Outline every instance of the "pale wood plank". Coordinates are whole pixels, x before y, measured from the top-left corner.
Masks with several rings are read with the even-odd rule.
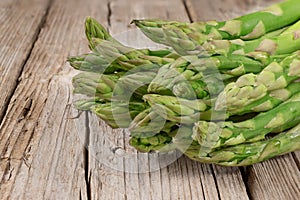
[[[220,199],[225,200],[225,199],[229,200],[234,199],[249,199],[243,179],[240,171],[238,167],[227,167],[213,166],[215,174],[215,177],[218,184],[218,188],[220,196]]]
[[[263,162],[247,168],[249,190],[252,198],[255,199],[272,199],[276,200],[287,199],[298,199],[300,195],[300,172],[291,154],[283,156]]]
[[[83,22],[86,16],[93,15],[106,19],[107,9],[102,7],[104,1],[90,1],[90,4],[77,0],[68,0],[64,1],[54,0],[51,7],[45,23],[22,74],[19,84],[9,105],[8,111],[1,125],[0,131],[1,137],[0,142],[1,160],[1,199],[80,199],[87,199],[88,195],[85,179],[85,165],[83,145],[78,134],[85,130],[84,118],[74,120],[68,119],[76,114],[74,108],[70,107],[73,101],[71,93],[72,88],[70,84],[73,71],[69,66],[65,65],[67,56],[89,51],[84,36]]]
[[[44,16],[47,9],[49,0],[40,0],[20,1],[14,0],[12,1],[4,0],[0,2],[0,42],[0,86],[5,85],[5,87],[0,87],[0,124],[5,112],[6,108],[17,84],[17,80],[25,62],[29,54],[38,32]]]
[[[188,10],[193,21],[201,21],[216,20],[221,21],[226,20],[243,15],[244,14],[252,12],[273,4],[273,3],[277,3],[282,1],[280,0],[243,0],[245,1],[237,0],[216,0],[212,1],[204,0],[206,1],[192,0],[185,0]]]

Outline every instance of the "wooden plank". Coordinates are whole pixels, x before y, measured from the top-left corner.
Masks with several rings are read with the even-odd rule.
[[[299,191],[299,153],[296,151],[294,159],[291,154],[265,162],[262,164],[258,164],[247,168],[248,170],[244,178],[248,180],[247,185],[251,198],[256,199],[295,199],[300,196]],[[193,21],[217,20],[225,20],[242,15],[242,14],[251,12],[280,1],[276,0],[262,1],[240,1],[236,0],[216,1],[206,1],[186,0],[186,3]],[[227,184],[223,184],[223,187],[218,188],[226,188]],[[220,177],[217,174],[216,177]],[[225,193],[228,190],[224,190]],[[232,194],[238,194],[237,192]]]
[[[21,1],[13,0],[15,1],[2,0],[0,3],[0,43],[0,85],[6,87],[0,87],[0,123],[5,113],[9,100],[13,93],[24,64],[29,54],[37,35],[47,9],[49,0],[39,0]]]
[[[283,156],[263,162],[247,168],[247,172],[248,178],[249,191],[253,199],[272,199],[276,200],[287,199],[298,199],[300,195],[300,172],[291,154]]]
[[[282,1],[280,0],[249,0],[245,1],[237,0],[216,0],[212,1],[204,0],[206,1],[192,0],[185,0],[190,16],[193,21],[204,21],[215,20],[222,21],[226,20],[243,15],[244,14],[252,12],[273,4],[273,3],[277,3]]]
[[[84,36],[83,23],[86,16],[93,15],[106,20],[107,8],[103,6],[103,1],[93,0],[88,4],[78,0],[54,0],[49,11],[47,18],[22,74],[6,115],[0,128],[1,174],[1,199],[80,199],[88,199],[87,185],[85,179],[85,165],[83,144],[79,136],[85,129],[84,119],[74,120],[69,119],[76,114],[71,106],[72,100],[70,80],[74,71],[65,63],[68,55],[74,55],[88,51],[87,44]]]
[[[215,177],[218,184],[218,188],[220,196],[220,199],[225,200],[225,199],[229,200],[234,199],[249,199],[244,183],[241,172],[240,171],[238,167],[227,167],[213,166],[215,174]]]

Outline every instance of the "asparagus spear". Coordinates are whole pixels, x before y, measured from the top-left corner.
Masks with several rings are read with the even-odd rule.
[[[155,151],[166,152],[170,151],[175,150],[175,146],[172,146],[168,144],[172,141],[172,137],[170,137],[167,133],[163,132],[160,132],[159,134],[149,137],[146,138],[133,136],[130,140],[130,145],[132,146],[139,151],[142,152],[146,153]]]
[[[262,36],[269,32],[280,29],[295,22],[300,19],[300,14],[298,14],[297,5],[300,5],[298,0],[289,0],[273,5],[263,10],[245,15],[231,20],[220,22],[214,21],[190,23],[152,19],[148,20],[132,20],[143,32],[147,36],[154,41],[160,43],[168,45],[172,45],[166,36],[164,32],[171,30],[173,37],[178,39],[189,40],[189,38],[201,45],[210,40],[231,39],[235,39],[240,38],[244,40],[254,39]],[[181,44],[185,44],[183,41]]]
[[[148,108],[136,116],[131,123],[129,127],[130,132],[131,136],[148,137],[155,135],[160,132],[170,133],[177,125],[176,124],[178,123],[174,122],[168,121],[155,112],[150,108]]]
[[[200,162],[209,163],[214,163],[219,165],[228,166],[245,166],[250,165],[267,160],[268,159],[291,152],[295,151],[300,150],[300,126],[298,125],[287,132],[280,133],[280,134],[270,139],[251,143],[247,144],[242,144],[230,147],[220,149],[212,152],[207,155],[203,156],[201,151],[202,149],[200,145],[194,142],[185,153],[188,157],[192,159]]]
[[[177,56],[173,53],[169,51],[160,50],[155,52],[148,50],[137,50],[131,49],[127,51],[121,51],[119,46],[109,41],[102,41],[100,45],[97,46],[97,52],[93,52],[88,54],[84,54],[79,56],[72,56],[68,58],[68,62],[77,70],[94,72],[99,73],[104,73],[108,74],[112,73],[116,71],[128,71],[138,66],[151,64],[155,64],[162,65],[173,61]],[[169,52],[168,54],[165,52]]]
[[[267,93],[267,95],[258,100],[244,106],[236,109],[232,111],[227,111],[229,116],[238,115],[242,115],[247,113],[256,112],[256,113],[260,112],[264,112],[272,109],[278,105],[289,99],[292,96],[299,92],[300,92],[300,84],[299,82],[295,82],[290,84],[285,88],[271,91]]]
[[[112,97],[114,88],[115,88],[116,83],[120,77],[121,75],[122,74],[101,75],[94,73],[89,72],[85,72],[77,75],[73,77],[73,81],[72,79],[74,89],[74,93],[79,94],[83,94],[92,97],[97,97],[104,100],[110,100]]]
[[[296,52],[291,55],[287,57],[280,63],[274,62],[267,66],[261,73],[257,74],[247,74],[240,77],[234,82],[227,84],[223,92],[220,93],[216,101],[215,110],[221,110],[226,109],[230,112],[234,112],[242,107],[244,107],[251,103],[260,99],[267,95],[268,91],[271,91],[284,88],[290,83],[300,77],[300,73],[299,69],[300,63],[300,56],[299,52]]]
[[[94,113],[100,118],[106,122],[107,124],[113,128],[128,128],[133,118],[146,109],[147,109],[147,105],[145,103],[141,102],[128,102],[120,101],[104,102],[100,100],[97,98],[93,99],[90,99],[77,101],[75,105],[77,109],[82,110],[88,111],[92,111]]]
[[[119,52],[126,53],[131,52],[133,49],[134,51],[133,53],[129,53],[129,57],[131,56],[136,57],[136,54],[139,54],[147,56],[161,57],[165,57],[166,56],[170,57],[174,57],[178,56],[174,54],[171,50],[167,49],[156,50],[142,49],[134,49],[130,47],[124,45],[119,42],[119,41],[112,37],[104,27],[94,19],[90,17],[89,16],[86,20],[85,25],[85,30],[87,39],[88,39],[91,50],[97,50],[98,46],[102,43],[104,42],[108,42],[107,47],[109,51],[109,45],[113,45],[114,47],[118,49],[113,49],[116,53]]]
[[[208,94],[212,95],[217,94],[223,89],[223,81],[225,81],[233,76],[238,76],[245,73],[251,72],[256,73],[261,71],[263,67],[260,62],[244,56],[235,55],[229,57],[221,56],[217,56],[209,58],[199,58],[196,56],[187,56],[176,59],[174,62],[164,65],[160,68],[157,75],[150,85],[149,84],[148,92],[169,95],[174,95],[178,97],[191,99],[196,98],[203,98],[208,96]],[[225,74],[223,76],[219,73]]]
[[[181,30],[179,27],[175,27],[164,30],[166,37],[169,43],[175,51],[181,55],[198,54],[205,56],[208,56],[218,54],[224,55],[233,54],[239,54],[244,55],[250,52],[258,51],[261,52],[266,52],[272,55],[288,54],[294,51],[299,50],[299,45],[300,41],[299,39],[300,20],[289,28],[293,31],[288,34],[282,34],[278,36],[274,37],[267,37],[259,38],[254,40],[246,41],[240,39],[230,40],[210,40],[203,43],[199,44],[198,40],[192,40],[194,39],[189,37],[185,39],[179,38],[174,34]]]
[[[149,85],[148,90],[149,93],[155,93],[165,95],[173,95],[181,98],[192,99],[198,98],[201,99],[217,94],[222,91],[223,87],[223,79],[227,77],[216,74],[206,75],[201,72],[197,72],[192,70],[187,69],[181,72],[180,73],[181,69],[177,68],[173,68],[169,65],[164,65],[166,66],[161,67],[158,72],[156,76]]]
[[[214,122],[200,121],[196,123],[193,130],[193,139],[198,141],[201,146],[207,147],[208,152],[202,151],[203,154],[210,152],[212,150],[220,147],[236,145],[238,144],[256,141],[264,139],[267,134],[283,126],[286,128],[292,128],[286,125],[293,126],[296,122],[299,123],[300,121],[300,93],[296,93],[293,97],[276,107],[266,112],[260,114],[251,119],[244,121],[235,123],[230,121],[222,122]]]
[[[153,111],[157,113],[165,119],[171,121],[176,122],[182,124],[192,124],[200,120],[223,120],[228,118],[225,111],[215,111],[211,108],[214,102],[211,100],[197,99],[189,100],[172,96],[161,95],[151,94],[143,95],[143,99],[152,107]]]
[[[245,166],[250,165],[267,160],[268,159],[295,151],[300,150],[300,125],[296,125],[294,128],[286,132],[283,132],[269,139],[245,144],[241,144],[216,150],[204,156],[202,152],[204,148],[196,141],[189,138],[191,130],[187,127],[183,130],[185,137],[180,136],[176,140],[177,133],[175,129],[172,136],[162,132],[152,137],[147,138],[133,137],[131,139],[130,144],[138,150],[142,152],[163,151],[171,151],[177,149],[181,151],[190,158],[199,162],[228,166]]]
[[[90,71],[100,73],[112,73],[116,71],[127,71],[141,65],[148,64],[153,64],[153,63],[161,65],[171,62],[179,56],[170,50],[166,49],[157,50],[143,49],[135,49],[126,46],[122,44],[111,36],[105,28],[94,19],[88,17],[86,20],[86,35],[88,39],[90,48],[94,52],[78,56],[72,56],[67,59],[73,67],[80,70],[85,71]]]
[[[95,44],[93,39],[96,38],[113,42],[121,45],[121,43],[112,37],[106,29],[92,17],[87,17],[85,21],[85,33],[87,38],[89,42],[89,46],[91,50],[94,50],[96,48],[97,44]]]
[[[187,124],[191,124],[196,122],[200,120],[213,120],[211,121],[225,120],[232,116],[237,115],[243,115],[248,113],[269,111],[299,92],[300,92],[300,82],[296,82],[292,83],[285,88],[272,91],[267,93],[267,95],[262,98],[255,101],[243,107],[238,107],[233,111],[229,111],[225,110],[221,111],[216,111],[214,105],[215,101],[214,99],[206,100],[196,100],[198,102],[204,103],[208,107],[205,109],[199,110],[198,107],[193,107],[195,100],[190,100],[180,98],[172,96],[162,95],[154,95],[152,94],[144,96],[148,104],[153,107],[153,111],[161,116],[166,119],[178,123]],[[191,105],[187,108],[189,108],[190,114],[186,114],[184,110],[187,110],[186,105]]]
[[[131,146],[135,147],[138,151],[145,152],[154,152],[152,151],[167,152],[172,151],[178,149],[187,149],[193,142],[192,137],[191,139],[192,128],[188,126],[175,126],[171,128],[173,129],[168,131],[162,130],[158,133],[154,135],[148,136],[150,137],[137,136],[133,136],[130,141]]]
[[[148,66],[144,65],[145,66],[139,66],[127,73],[122,72],[111,74],[101,74],[89,72],[84,72],[77,75],[73,77],[73,81],[74,93],[78,94],[82,94],[86,95],[90,97],[97,97],[102,100],[110,101],[115,100],[131,100],[129,99],[141,100],[142,96],[147,93],[148,84],[152,81],[155,76],[159,66],[153,65]]]

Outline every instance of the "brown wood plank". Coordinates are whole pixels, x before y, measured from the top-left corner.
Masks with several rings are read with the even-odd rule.
[[[13,93],[24,64],[29,54],[37,35],[44,16],[47,9],[49,0],[38,0],[20,1],[14,0],[12,1],[4,0],[0,2],[0,23],[1,21],[0,31],[0,85],[6,87],[0,87],[0,123],[5,113],[9,100]]]
[[[249,199],[243,179],[240,171],[238,167],[229,167],[213,166],[215,174],[215,176],[218,186],[219,193],[220,195],[220,199],[225,200],[225,199],[229,200],[234,199]]]
[[[84,119],[75,120],[69,119],[77,114],[71,105],[73,101],[70,80],[74,71],[65,63],[68,55],[74,55],[88,51],[87,44],[84,35],[83,23],[86,16],[91,15],[104,19],[106,24],[107,7],[103,7],[103,1],[94,0],[89,3],[77,0],[54,0],[49,11],[47,18],[22,74],[6,115],[0,128],[1,174],[1,199],[80,199],[87,199],[88,194],[85,179],[85,165],[83,144],[78,135],[85,134],[85,128]]]
[[[285,199],[298,199],[300,195],[300,172],[291,154],[283,156],[273,159],[248,167],[247,170],[249,190],[252,198],[255,199],[274,199],[278,200]]]
[[[216,20],[221,21],[226,20],[243,15],[244,14],[252,12],[273,4],[273,3],[277,3],[282,1],[280,0],[216,0],[212,1],[204,0],[206,1],[192,0],[185,0],[190,16],[193,21],[203,21]]]
[[[296,199],[300,196],[299,185],[299,153],[295,152],[294,160],[291,154],[285,156],[273,159],[262,164],[258,164],[247,168],[248,170],[245,175],[247,180],[247,186],[251,196],[254,199]],[[242,15],[242,14],[251,12],[280,1],[281,0],[255,1],[240,1],[236,0],[214,1],[208,1],[186,0],[188,10],[193,21],[218,20],[225,20]],[[220,177],[217,174],[216,177]],[[218,188],[224,188],[223,186]],[[224,184],[225,186],[229,184]]]

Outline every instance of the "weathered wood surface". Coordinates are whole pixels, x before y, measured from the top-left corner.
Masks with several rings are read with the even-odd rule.
[[[0,85],[3,87],[0,87],[0,120],[2,120],[11,97],[16,87],[20,74],[33,46],[39,31],[40,26],[43,23],[44,17],[48,8],[48,0],[41,1],[37,0],[28,1],[6,0],[2,0],[0,3],[0,43]]]
[[[164,155],[147,155],[138,153],[128,145],[128,132],[119,130],[112,130],[90,113],[84,113],[75,119],[77,112],[72,105],[74,99],[70,82],[72,76],[76,73],[65,61],[68,55],[76,55],[88,51],[83,28],[84,18],[89,15],[94,17],[109,28],[110,32],[127,43],[132,44],[139,40],[139,46],[151,46],[150,42],[143,38],[129,22],[134,18],[159,18],[186,21],[207,20],[211,19],[224,20],[278,1],[279,0],[258,1],[220,0],[216,1],[176,0],[154,0],[150,1],[128,0],[92,0],[87,3],[82,0],[28,0],[26,4],[6,0],[0,2],[0,21],[4,23],[0,27],[1,53],[0,58],[0,91],[2,95],[0,101],[0,121],[2,113],[3,119],[0,126],[0,199],[156,199],[296,199],[300,196],[299,187],[299,152],[287,155],[245,168],[228,168],[197,163],[184,157],[177,158],[174,154],[168,155],[171,164],[166,167]],[[6,19],[16,20],[13,27],[11,21]],[[21,34],[25,29],[27,34]],[[15,26],[15,31],[10,31]]]

